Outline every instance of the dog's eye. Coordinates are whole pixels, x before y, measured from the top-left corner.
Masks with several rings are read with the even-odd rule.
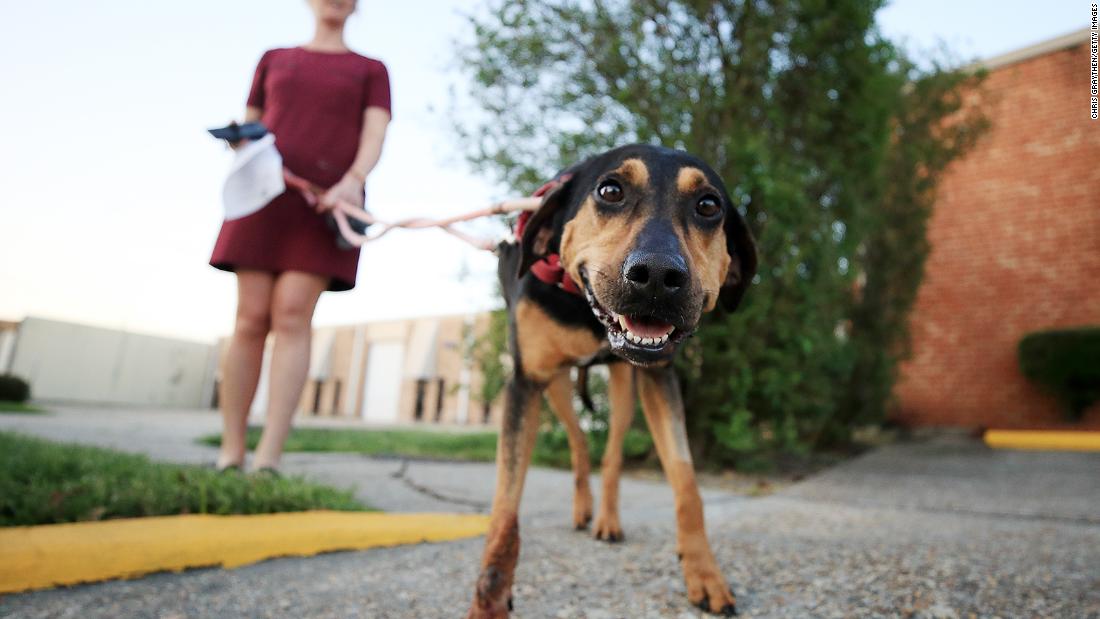
[[[709,218],[718,214],[721,210],[720,204],[718,198],[712,195],[705,195],[697,201],[696,211],[701,217]]]
[[[596,191],[598,196],[603,200],[610,203],[618,203],[624,199],[624,194],[622,186],[616,181],[612,180],[605,180],[598,186]]]

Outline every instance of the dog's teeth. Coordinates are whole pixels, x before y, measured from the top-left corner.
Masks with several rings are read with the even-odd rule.
[[[644,345],[651,345],[655,344],[655,340],[652,338],[643,338],[642,343]]]

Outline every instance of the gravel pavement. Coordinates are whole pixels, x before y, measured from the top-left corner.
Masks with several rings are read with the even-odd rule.
[[[884,447],[766,497],[750,498],[714,489],[704,490],[708,528],[719,562],[737,594],[743,617],[1037,617],[1100,618],[1100,455],[993,451],[965,438],[943,438]],[[462,617],[469,602],[483,540],[474,540],[273,560],[233,570],[208,569],[0,597],[0,617]],[[568,472],[532,468],[522,508],[523,544],[514,592],[517,618],[673,618],[706,616],[688,606],[674,548],[671,495],[665,484],[624,478],[622,502],[626,542],[608,545],[571,530],[571,481]],[[392,461],[333,454],[289,454],[284,468],[321,481],[355,488],[359,497],[385,509],[411,511],[483,511],[492,492],[492,465]],[[140,451],[168,460],[206,462],[214,450],[193,444],[193,437],[218,429],[218,419],[210,413],[66,410],[51,416],[0,415],[0,429]]]

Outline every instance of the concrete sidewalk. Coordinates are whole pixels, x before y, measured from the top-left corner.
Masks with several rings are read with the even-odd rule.
[[[919,617],[1100,617],[1100,455],[993,451],[974,441],[958,438],[887,446],[764,498],[748,498],[717,490],[705,490],[708,528],[719,562],[737,593],[742,615],[760,617],[914,616]],[[16,617],[461,617],[470,599],[482,540],[275,560],[231,571],[209,569],[0,598],[0,615]],[[626,543],[608,546],[569,529],[572,483],[568,471],[531,469],[523,506],[523,549],[515,587],[516,617],[694,617],[700,614],[687,605],[676,557],[670,493],[665,484],[625,478],[622,501]],[[324,482],[354,488],[360,497],[385,510],[484,511],[492,493],[493,465],[387,461],[340,454],[288,454],[285,468]],[[194,437],[217,430],[218,418],[210,413],[66,411],[50,416],[0,416],[0,428],[52,438],[112,446],[170,460],[208,462],[215,450],[193,444]]]

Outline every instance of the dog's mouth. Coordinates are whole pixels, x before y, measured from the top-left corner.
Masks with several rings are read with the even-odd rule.
[[[584,293],[592,311],[607,331],[607,338],[612,351],[633,363],[640,365],[649,365],[663,360],[669,357],[675,352],[676,348],[690,333],[689,329],[680,327],[657,316],[643,313],[618,313],[606,307],[599,302],[589,282],[586,271],[582,267],[580,271]]]

